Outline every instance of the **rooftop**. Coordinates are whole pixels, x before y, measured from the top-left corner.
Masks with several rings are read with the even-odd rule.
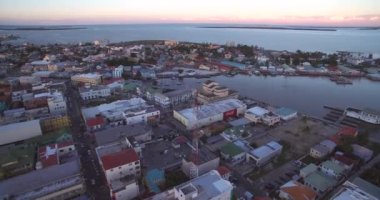
[[[231,142],[227,144],[222,147],[221,147],[220,151],[224,154],[227,154],[231,156],[235,156],[240,154],[244,152],[240,147]]]
[[[77,74],[72,76],[72,78],[89,78],[87,79],[99,78],[102,76],[96,73],[88,73],[86,74]]]
[[[328,160],[326,161],[321,163],[321,167],[322,167],[333,170],[336,174],[342,174],[345,170],[345,168],[341,165],[334,162],[330,160]]]
[[[314,172],[318,169],[318,166],[317,166],[313,163],[310,164],[301,169],[300,172],[307,175]]]
[[[58,191],[71,186],[78,183],[82,181],[80,176],[81,170],[79,159],[74,161],[65,163],[61,165],[57,165],[46,168],[39,170],[37,170],[12,178],[0,182],[0,197],[8,195],[13,195],[21,198],[22,199],[34,199],[38,197],[43,194],[47,194],[54,191]]]
[[[321,191],[325,191],[329,189],[334,187],[337,182],[334,178],[324,175],[322,172],[316,171],[314,172],[313,172],[304,178],[304,181],[311,184],[314,187]]]
[[[251,114],[258,116],[260,116],[260,117],[265,115],[265,114],[269,113],[269,111],[261,107],[257,106],[252,108],[251,108],[246,111],[246,113]]]
[[[113,168],[137,161],[139,160],[139,158],[135,150],[131,148],[127,149],[125,149],[119,152],[114,153],[102,156],[101,159],[104,170],[108,170]]]
[[[291,115],[295,113],[297,113],[297,111],[289,108],[282,107],[277,109],[276,109],[275,113],[278,115],[282,116],[286,116]]]
[[[120,126],[109,128],[96,132],[95,131],[95,136],[97,144],[99,145],[103,145],[114,142],[126,137],[135,136],[145,134],[148,132],[152,131],[151,127],[149,125],[143,124],[135,124],[133,125],[124,126]]]
[[[317,193],[310,188],[298,182],[292,180],[281,186],[281,188],[280,189],[285,192],[290,196],[292,200],[300,200],[315,199],[317,195]]]
[[[257,158],[259,159],[264,158],[271,155],[274,151],[281,150],[282,148],[282,146],[276,142],[272,141],[251,151],[250,154],[251,154]]]
[[[182,190],[185,194],[196,191],[198,195],[194,198],[193,199],[193,200],[197,200],[210,199],[215,197],[225,192],[232,191],[233,187],[231,183],[230,182],[223,179],[221,177],[217,171],[213,170],[203,175],[193,179],[188,182],[187,182],[175,187],[178,190]]]
[[[179,111],[177,112],[187,119],[191,121],[194,121],[202,119],[213,116],[219,114],[224,113],[224,112],[239,108],[245,107],[247,106],[240,101],[241,100],[235,99],[226,99],[228,100],[224,100],[213,103],[200,106],[199,109],[194,108],[190,108]]]
[[[42,131],[40,125],[40,120],[30,120],[32,121],[28,121],[16,123],[0,126],[0,135],[1,139],[0,141],[0,145],[2,145],[19,141],[23,140],[42,135]]]

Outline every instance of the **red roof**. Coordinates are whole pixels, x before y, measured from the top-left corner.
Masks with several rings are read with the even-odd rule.
[[[56,143],[51,145],[49,145],[43,146],[38,148],[38,154],[39,160],[42,164],[43,169],[44,168],[55,165],[58,165],[59,163],[57,147]]]
[[[59,143],[58,144],[58,148],[62,148],[68,146],[74,145],[74,142],[72,141],[67,141]]]
[[[335,160],[339,161],[339,162],[344,164],[348,166],[350,166],[354,164],[355,162],[354,160],[344,155],[342,155],[336,154],[334,157]]]
[[[174,139],[176,143],[181,144],[185,143],[189,140],[184,136],[183,135],[179,136]]]
[[[335,144],[340,145],[341,145],[343,141],[342,140],[340,136],[338,135],[333,135],[329,137],[329,140],[333,141]]]
[[[137,154],[134,149],[130,148],[131,149],[125,149],[119,152],[103,156],[101,159],[103,166],[104,170],[108,170],[114,168],[130,163],[140,160]]]
[[[344,127],[338,131],[337,135],[343,136],[346,137],[356,137],[358,133],[358,132],[357,128],[349,127]]]
[[[219,166],[217,169],[217,170],[221,176],[225,176],[223,175],[227,174],[231,172],[227,167],[223,166]]]
[[[104,123],[104,118],[102,117],[96,117],[94,118],[90,118],[86,120],[86,123],[88,127],[92,127],[98,125],[103,125]]]
[[[107,79],[103,80],[103,84],[106,85],[116,82],[123,80],[125,79],[121,78],[110,78],[112,79]]]

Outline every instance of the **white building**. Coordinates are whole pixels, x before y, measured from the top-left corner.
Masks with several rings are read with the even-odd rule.
[[[89,100],[101,98],[107,97],[111,95],[111,91],[109,87],[101,85],[98,85],[94,86],[88,86],[80,87],[79,90],[82,100]]]
[[[104,146],[100,146],[96,148],[97,155],[101,166],[105,175],[108,184],[110,189],[110,196],[113,198],[122,200],[127,199],[127,200],[132,199],[138,196],[139,192],[139,188],[136,182],[136,177],[140,176],[141,170],[139,156],[133,148],[128,148],[127,144],[120,142],[116,142]]]
[[[328,160],[320,164],[320,168],[322,172],[329,176],[331,176],[337,179],[341,178],[345,173],[346,172],[344,166],[340,164],[334,162],[330,160]]]
[[[330,153],[328,148],[326,146],[319,144],[316,145],[310,148],[310,150],[309,154],[311,157],[318,158],[318,159],[323,158],[329,154]]]
[[[180,111],[173,110],[174,118],[181,122],[188,130],[199,128],[219,121],[225,120],[231,117],[235,117],[236,116],[244,113],[247,107],[244,103],[237,99],[228,99],[213,103],[204,105],[198,107],[185,109]]]
[[[329,199],[334,200],[379,200],[380,198],[380,188],[358,177],[359,178],[355,178],[352,182],[350,181],[346,181],[342,186],[340,190]]]
[[[158,120],[160,115],[160,111],[153,106],[146,104],[145,100],[138,98],[133,98],[128,100],[121,100],[117,101],[107,104],[103,104],[95,107],[87,108],[82,109],[82,114],[84,119],[95,118],[99,114],[108,120],[111,125],[120,125],[125,124],[130,125],[144,122],[145,123],[152,121]]]
[[[273,158],[276,156],[281,154],[282,149],[282,145],[281,145],[278,143],[273,141],[251,151],[247,154],[247,161],[252,160],[253,160],[258,167],[262,166],[266,164]]]
[[[257,106],[247,110],[244,116],[246,118],[251,121],[255,123],[262,123],[268,126],[272,126],[280,122],[281,118],[278,116],[272,113],[268,110],[264,108]]]
[[[55,93],[50,93],[50,94],[47,99],[47,101],[50,113],[53,114],[66,114],[67,112],[67,108],[66,101],[62,93],[60,92],[53,92]],[[36,99],[37,98],[36,96],[38,95],[35,95]]]
[[[347,108],[345,111],[345,115],[354,118],[359,119],[366,122],[374,124],[380,124],[380,112],[378,111],[368,109],[362,110],[360,110],[352,108]]]
[[[223,179],[220,175],[216,170],[213,170],[199,177],[193,179],[174,188],[174,198],[180,200],[201,200],[205,199],[214,200],[230,200],[233,188],[232,184],[228,181]]]
[[[113,70],[112,74],[114,78],[118,78],[122,77],[123,72],[124,68],[125,67],[121,65],[119,66]]]
[[[101,83],[102,77],[101,75],[94,73],[90,73],[86,74],[78,74],[71,77],[71,80],[75,83],[79,83],[93,85],[97,85]]]

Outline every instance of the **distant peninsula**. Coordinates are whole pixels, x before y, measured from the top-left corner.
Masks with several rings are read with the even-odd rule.
[[[337,29],[329,28],[322,28],[304,27],[286,27],[266,26],[204,26],[198,28],[210,28],[229,29],[262,29],[281,30],[296,30],[313,31],[337,31]]]
[[[87,29],[84,27],[60,27],[56,26],[40,27],[1,27],[0,25],[0,30],[9,30],[26,31],[41,31],[58,30],[72,30]]]

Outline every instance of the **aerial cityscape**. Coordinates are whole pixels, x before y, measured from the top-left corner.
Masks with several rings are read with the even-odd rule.
[[[220,1],[142,0],[133,2],[122,0],[103,1],[99,0],[1,0],[0,5],[0,200],[109,200],[351,200],[380,200],[380,0],[351,0],[307,1],[301,0],[233,1]]]

